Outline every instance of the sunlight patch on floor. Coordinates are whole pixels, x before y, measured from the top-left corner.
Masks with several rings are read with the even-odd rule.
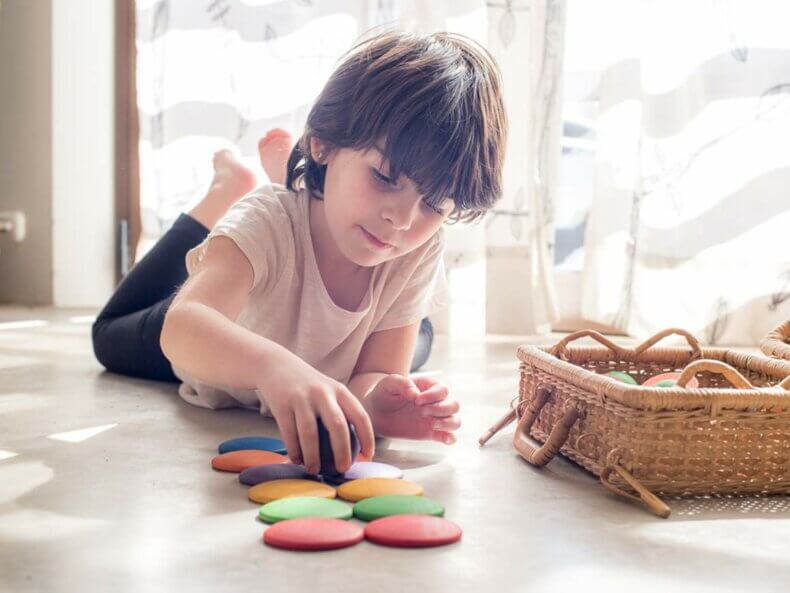
[[[43,327],[49,325],[49,322],[44,320],[25,320],[27,321],[0,322],[0,331],[5,330],[22,329],[39,327]]]
[[[67,442],[81,442],[117,426],[117,424],[113,424],[105,425],[82,429],[50,435],[46,438]]]
[[[18,454],[14,452],[5,450],[0,450],[0,461],[7,459],[9,459],[17,456]]]

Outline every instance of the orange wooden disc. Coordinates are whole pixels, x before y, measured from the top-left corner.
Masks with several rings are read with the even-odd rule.
[[[399,495],[422,496],[423,492],[422,486],[402,479],[386,478],[375,478],[363,478],[347,482],[338,487],[337,492],[338,496],[348,501],[354,502],[378,496],[391,495]]]
[[[260,465],[273,464],[290,463],[290,460],[284,456],[270,451],[254,450],[239,450],[218,455],[213,458],[211,464],[215,470],[238,473],[252,467]]]
[[[248,497],[251,501],[264,504],[283,498],[299,496],[307,496],[331,499],[336,498],[336,492],[334,488],[326,484],[312,480],[296,479],[283,479],[265,482],[251,487],[248,491]]]

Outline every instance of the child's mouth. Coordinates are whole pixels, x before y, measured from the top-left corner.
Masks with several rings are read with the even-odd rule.
[[[383,242],[369,232],[361,226],[358,228],[360,228],[368,241],[372,246],[380,250],[384,250],[388,249],[392,247],[392,245]]]

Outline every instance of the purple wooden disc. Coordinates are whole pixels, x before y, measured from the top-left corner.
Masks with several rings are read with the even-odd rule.
[[[271,464],[255,466],[242,471],[239,475],[239,481],[244,484],[253,486],[263,482],[282,479],[310,479],[318,481],[319,477],[308,473],[303,466],[287,463],[285,464]]]
[[[344,474],[344,478],[348,480],[353,480],[365,478],[390,478],[399,479],[403,477],[403,472],[398,468],[391,465],[378,462],[368,461],[354,462],[348,471]]]

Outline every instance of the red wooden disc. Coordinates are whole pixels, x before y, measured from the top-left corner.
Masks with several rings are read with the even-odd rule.
[[[394,515],[374,520],[364,527],[365,538],[372,542],[383,545],[398,547],[427,547],[443,545],[455,542],[461,539],[462,531],[459,526],[443,518],[429,515],[403,514],[405,515]]]
[[[284,549],[305,551],[337,549],[354,545],[363,539],[363,529],[355,524],[341,519],[308,517],[292,519],[281,521],[269,527],[264,531],[263,540],[267,545]]]
[[[287,457],[270,451],[254,450],[239,450],[218,455],[213,458],[211,464],[213,468],[217,470],[238,473],[254,466],[270,464],[289,463],[290,461]]]

